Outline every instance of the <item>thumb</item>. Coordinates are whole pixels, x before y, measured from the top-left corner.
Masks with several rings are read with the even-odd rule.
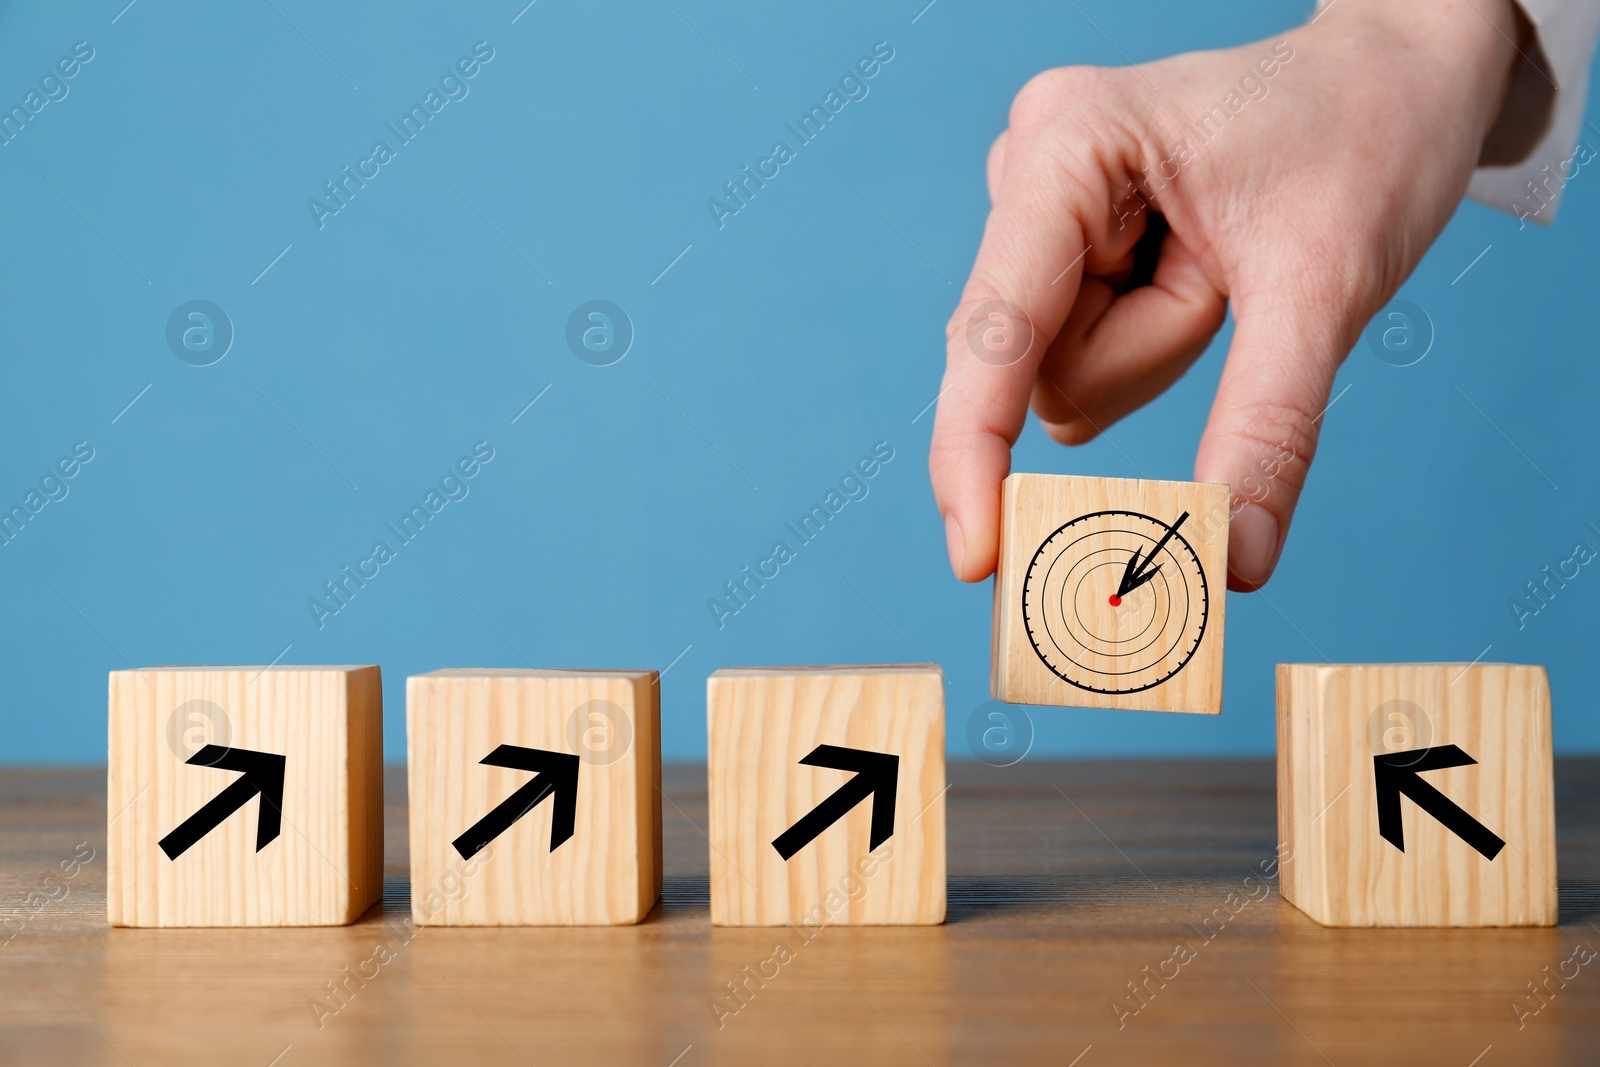
[[[1237,301],[1235,333],[1213,407],[1196,458],[1196,479],[1224,483],[1231,487],[1228,564],[1230,589],[1249,592],[1265,584],[1275,569],[1314,454],[1334,375],[1348,350],[1350,325],[1323,300],[1305,299],[1281,286],[1261,299]]]

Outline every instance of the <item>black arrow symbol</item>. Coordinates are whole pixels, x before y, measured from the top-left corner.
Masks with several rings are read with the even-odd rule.
[[[799,763],[806,765],[858,772],[853,777],[771,843],[786,861],[869,796],[874,796],[870,832],[870,848],[875,849],[893,834],[899,756],[891,754],[819,744]]]
[[[1186,510],[1169,527],[1152,549],[1141,558],[1137,547],[1126,565],[1115,595],[1118,601],[1153,578],[1160,568],[1158,563],[1154,568],[1148,565],[1158,555],[1189,515]]]
[[[469,859],[538,805],[547,796],[554,795],[549,851],[553,851],[574,835],[576,800],[580,763],[577,755],[502,744],[479,762],[486,765],[537,772],[535,776],[452,842],[462,859]]]
[[[1373,756],[1380,835],[1403,853],[1405,849],[1400,799],[1402,794],[1410,797],[1415,804],[1489,860],[1494,860],[1505,845],[1504,841],[1419,776],[1420,772],[1477,764],[1475,760],[1455,744]]]
[[[238,748],[213,745],[206,745],[185,762],[190,765],[201,765],[242,772],[232,784],[158,842],[171,861],[176,859],[259,793],[261,797],[258,813],[257,853],[279,836],[281,825],[281,808],[284,787],[286,756]]]

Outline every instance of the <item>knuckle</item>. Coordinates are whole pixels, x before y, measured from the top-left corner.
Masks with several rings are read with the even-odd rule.
[[[999,189],[1004,167],[1007,134],[1003,131],[993,142],[986,157],[985,168],[986,184],[990,194],[991,203],[995,201]]]
[[[930,446],[928,457],[928,470],[931,482],[936,498],[942,499],[945,491],[956,482],[962,460],[962,451],[936,439]]]
[[[1041,419],[1041,424],[1048,436],[1057,443],[1066,446],[1077,446],[1089,443],[1098,435],[1097,431],[1085,421],[1078,419],[1057,423]]]
[[[1027,309],[1002,295],[1010,290],[1006,285],[975,270],[968,282],[962,299],[946,323],[946,347],[952,351],[972,348],[975,342],[974,331],[985,328],[986,324],[1001,323],[1015,333],[1014,345],[1003,352],[1003,358],[985,361],[1000,366],[1009,366],[1031,349],[1038,335],[1034,318]]]
[[[982,304],[995,298],[991,288],[975,273],[968,281],[960,300],[952,312],[946,324],[946,339],[954,339],[964,330],[971,317]]]
[[[952,313],[946,324],[945,331],[947,346],[955,344],[958,338],[963,336],[973,316],[982,304],[993,298],[984,287],[974,286],[978,279],[974,278],[968,282],[968,292]]]
[[[1235,410],[1226,431],[1236,439],[1249,443],[1248,451],[1254,460],[1236,476],[1234,490],[1246,499],[1259,503],[1280,487],[1288,491],[1292,500],[1303,487],[1317,446],[1316,413],[1296,402],[1279,401],[1254,403]]]
[[[987,159],[991,166],[997,165],[1003,160],[1007,141],[1008,131],[1002,131],[993,141],[989,149]]]
[[[1062,67],[1041,72],[1025,83],[1014,99],[1010,112],[1011,125],[1025,130],[1051,125],[1083,102],[1098,101],[1103,81],[1103,73],[1091,67]]]
[[[988,435],[943,429],[930,444],[928,456],[928,471],[936,497],[942,500],[947,492],[960,485],[971,471],[974,454],[980,450],[983,443],[980,439]]]

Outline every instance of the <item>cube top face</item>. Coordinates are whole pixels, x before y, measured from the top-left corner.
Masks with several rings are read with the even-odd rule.
[[[1215,714],[1220,712],[1230,489],[1226,485],[1018,473],[1003,482],[1000,548],[995,584],[991,693],[995,699],[1015,703]]]
[[[163,667],[109,673],[107,918],[113,926],[266,926],[343,924],[354,921],[381,896],[382,850],[381,679],[377,666]]]
[[[372,665],[273,665],[264,666],[238,665],[160,665],[109,672],[113,675],[142,675],[156,673],[247,673],[251,676],[272,672],[283,674],[293,673],[316,674],[336,674],[347,675],[353,672],[372,670],[377,671],[379,667]]]
[[[1550,696],[1545,670],[1534,665],[1444,664],[1279,664],[1278,669],[1279,834],[1287,850],[1281,866],[1281,895],[1320,923],[1331,926],[1509,926],[1556,925],[1557,907]]]
[[[712,677],[720,679],[751,678],[806,677],[822,675],[861,676],[878,676],[902,674],[925,675],[931,672],[943,675],[937,665],[920,663],[901,664],[764,666],[740,668],[723,668],[715,671]]]
[[[420,925],[615,925],[642,921],[659,897],[661,885],[661,811],[659,741],[659,677],[656,671],[543,670],[446,670],[407,678],[407,708],[413,920]]]
[[[411,677],[430,679],[469,678],[593,679],[597,677],[632,682],[658,678],[658,672],[651,670],[618,670],[582,668],[446,668]]]
[[[709,796],[712,920],[718,926],[920,925],[942,923],[945,914],[944,687],[942,672],[933,664],[730,669],[717,671],[708,681]]]

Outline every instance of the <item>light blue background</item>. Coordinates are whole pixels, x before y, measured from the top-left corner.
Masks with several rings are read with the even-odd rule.
[[[79,439],[97,456],[0,554],[0,761],[102,761],[107,670],[164,663],[266,663],[380,663],[385,674],[387,756],[404,756],[404,676],[448,665],[665,667],[665,756],[704,755],[704,676],[721,665],[935,660],[947,671],[950,751],[966,756],[965,723],[986,698],[991,590],[952,579],[926,473],[926,454],[948,316],[982,231],[984,154],[1020,84],[1051,65],[1136,61],[1268,36],[1303,19],[1306,4],[994,4],[918,1],[768,5],[659,0],[589,3],[512,0],[391,13],[392,5],[143,0],[0,6],[0,100],[9,108],[79,39],[95,47],[95,59],[1,152],[0,501],[10,507]],[[1580,171],[1551,231],[1467,204],[1400,294],[1427,309],[1438,337],[1424,362],[1398,370],[1359,347],[1341,373],[1319,460],[1278,576],[1263,595],[1228,598],[1225,713],[1214,718],[1071,710],[1036,710],[1037,754],[1269,753],[1273,747],[1273,663],[1284,660],[1469,660],[1477,656],[1550,666],[1560,750],[1600,748],[1594,663],[1600,575],[1587,569],[1519,632],[1509,601],[1580,538],[1600,548],[1595,414],[1594,259],[1600,176]],[[1187,479],[1227,343],[1226,333],[1177,388],[1091,446],[1066,452],[1030,425],[1016,453],[1016,469]],[[870,488],[721,631],[706,604],[880,439],[896,451]],[[882,39],[896,57],[796,160],[719,232],[705,203]],[[306,603],[480,439],[497,458],[320,631]],[[496,58],[320,232],[305,203],[482,39]],[[603,369],[578,361],[564,342],[569,313],[596,297],[625,307],[638,333],[628,357]],[[237,330],[231,353],[209,368],[180,363],[163,338],[172,309],[195,297],[221,304]]]

